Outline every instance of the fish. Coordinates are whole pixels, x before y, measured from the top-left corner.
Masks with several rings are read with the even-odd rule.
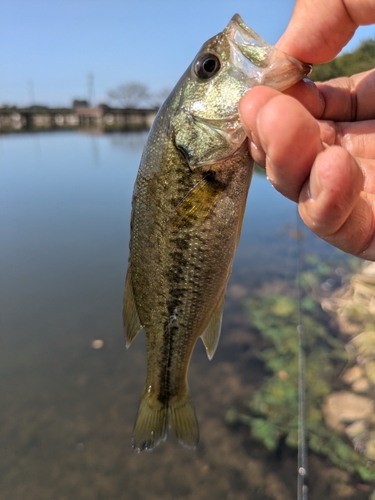
[[[142,328],[146,334],[147,374],[133,434],[133,447],[135,451],[151,450],[166,438],[171,428],[180,443],[188,448],[195,448],[199,439],[198,421],[188,386],[187,374],[192,353],[198,338],[202,338],[209,360],[213,357],[219,340],[226,289],[239,239],[253,168],[238,110],[240,98],[255,85],[268,85],[282,92],[310,73],[311,67],[269,45],[235,14],[223,31],[206,42],[159,110],[150,131],[142,156],[133,192],[129,259],[124,292],[123,317],[126,345],[129,346]]]

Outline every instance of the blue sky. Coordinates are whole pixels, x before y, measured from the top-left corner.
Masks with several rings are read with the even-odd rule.
[[[249,25],[270,43],[275,43],[287,25],[293,9],[294,0],[132,0],[0,0],[0,103],[30,104],[33,95],[36,102],[51,105],[70,105],[73,98],[88,98],[88,75],[93,74],[94,102],[108,101],[107,92],[122,83],[137,81],[144,83],[154,92],[164,88],[172,88],[204,42],[210,37],[222,30],[234,13],[238,12]],[[349,48],[353,48],[362,40],[370,36],[375,37],[375,26],[359,29]]]

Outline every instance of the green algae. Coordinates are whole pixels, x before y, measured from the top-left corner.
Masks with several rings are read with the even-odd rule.
[[[313,452],[327,457],[336,465],[352,474],[358,473],[363,481],[375,481],[375,470],[364,456],[354,448],[348,437],[340,431],[328,427],[325,422],[322,407],[325,398],[337,388],[338,377],[348,360],[347,352],[342,341],[336,337],[330,326],[330,317],[321,310],[320,303],[314,292],[324,280],[332,276],[334,269],[326,263],[318,261],[316,256],[308,256],[305,262],[305,270],[300,277],[300,287],[290,286],[283,293],[265,294],[261,292],[256,296],[248,298],[244,302],[251,324],[258,332],[267,345],[257,355],[263,362],[268,375],[263,384],[241,408],[229,410],[226,415],[227,423],[241,423],[249,426],[252,437],[260,441],[271,452],[276,451],[282,440],[291,448],[298,448],[298,391],[299,369],[299,341],[297,327],[303,325],[303,347],[306,359],[307,413],[307,432],[309,449]],[[346,267],[352,270],[357,267],[357,259],[351,259]]]

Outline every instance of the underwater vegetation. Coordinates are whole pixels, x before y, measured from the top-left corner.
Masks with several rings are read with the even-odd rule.
[[[325,263],[315,256],[306,256],[302,265],[304,270],[300,275],[299,284],[286,284],[285,289],[276,293],[269,293],[270,287],[258,291],[255,296],[245,299],[244,304],[247,310],[251,324],[259,333],[266,346],[258,354],[268,373],[263,384],[254,394],[251,400],[244,403],[241,407],[229,409],[225,417],[229,424],[241,423],[249,426],[252,437],[262,442],[269,451],[276,451],[282,441],[292,448],[298,448],[298,392],[299,370],[299,339],[297,327],[303,328],[302,343],[306,360],[306,374],[307,435],[309,449],[313,452],[327,457],[338,467],[351,473],[358,473],[363,481],[375,481],[375,469],[369,459],[358,446],[354,446],[347,433],[338,424],[336,429],[327,424],[327,418],[323,410],[332,393],[345,396],[340,376],[348,362],[348,354],[343,341],[334,329],[330,316],[321,307],[322,297],[330,295],[346,281],[348,275],[360,270],[361,260],[340,255],[341,262]],[[353,394],[354,398],[366,398]],[[366,400],[367,406],[373,403]]]

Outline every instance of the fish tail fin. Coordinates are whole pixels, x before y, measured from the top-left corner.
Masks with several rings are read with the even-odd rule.
[[[188,448],[195,448],[199,439],[199,430],[198,423],[194,407],[190,396],[188,393],[183,397],[170,402],[168,409],[169,425],[173,430],[179,442],[184,446]]]
[[[137,418],[134,429],[133,436],[133,449],[138,452],[145,450],[150,450],[157,446],[160,442],[165,440],[167,436],[168,424],[168,408],[159,404],[156,400],[155,403],[147,393],[142,396],[139,407]]]
[[[199,439],[199,431],[197,419],[190,395],[188,393],[183,397],[170,402],[169,404],[165,406],[156,401],[149,395],[146,392],[142,397],[139,408],[138,414],[133,433],[133,449],[138,452],[145,450],[151,450],[167,437],[168,428],[172,428],[179,442],[187,448],[195,448]]]

